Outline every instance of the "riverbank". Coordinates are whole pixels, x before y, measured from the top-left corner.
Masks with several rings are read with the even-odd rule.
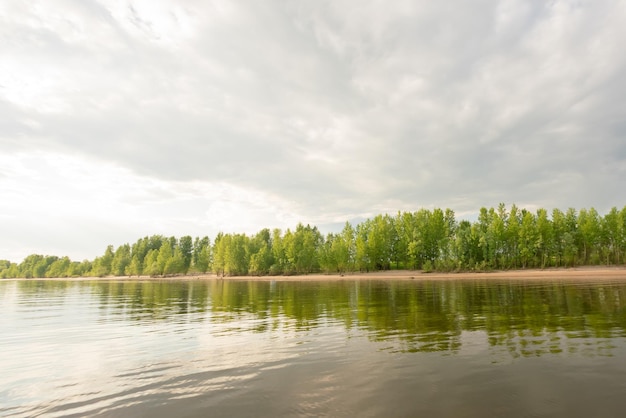
[[[504,270],[484,272],[436,272],[426,273],[420,270],[395,270],[372,272],[353,272],[342,274],[327,274],[323,273],[286,276],[219,276],[213,273],[201,274],[192,274],[164,277],[136,276],[79,277],[71,278],[52,278],[20,279],[16,280],[121,280],[125,281],[134,280],[216,280],[243,280],[288,281],[345,280],[448,280],[471,279],[518,279],[523,280],[542,279],[565,280],[626,280],[626,266],[589,266],[587,267],[536,269],[510,270]]]
[[[398,280],[439,280],[462,279],[488,279],[492,278],[509,279],[603,279],[626,280],[626,266],[618,267],[589,267],[542,269],[510,270],[483,272],[436,272],[426,273],[420,270],[394,270],[364,273],[358,272],[339,274],[314,274],[287,276],[227,276],[219,279],[232,280],[258,280],[297,281],[330,280],[383,280],[387,279]],[[207,275],[185,276],[199,279],[208,278],[218,278],[215,274]]]

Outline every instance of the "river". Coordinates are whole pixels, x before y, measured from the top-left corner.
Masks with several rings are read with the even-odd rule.
[[[509,280],[505,279],[427,280],[240,281],[180,280],[0,280],[0,417],[118,417],[400,417],[413,416],[436,417],[622,417],[626,401],[626,281],[576,280]]]

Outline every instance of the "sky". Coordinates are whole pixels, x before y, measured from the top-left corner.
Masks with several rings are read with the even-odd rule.
[[[0,0],[0,258],[18,262],[30,253],[66,256],[76,260],[94,259],[109,245],[117,246],[150,235],[214,237],[219,231],[252,234],[264,228],[293,228],[300,222],[317,226],[325,233],[382,213],[450,207],[459,219],[475,217],[481,207],[495,207],[501,202],[527,208],[595,208],[602,214],[626,204],[626,52],[626,2],[618,0],[481,0],[456,2],[363,0],[136,0]]]

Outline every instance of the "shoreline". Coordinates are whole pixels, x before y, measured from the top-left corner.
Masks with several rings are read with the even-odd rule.
[[[420,281],[435,280],[509,279],[529,280],[536,279],[556,279],[560,280],[577,279],[587,279],[591,280],[604,279],[621,280],[626,281],[626,266],[604,267],[589,266],[591,267],[537,269],[500,270],[487,272],[436,272],[426,273],[420,270],[393,270],[374,272],[356,272],[340,274],[336,273],[330,274],[319,273],[303,275],[283,276],[232,276],[218,277],[214,274],[209,278],[228,280],[255,280],[288,281],[312,281],[369,280],[416,280]],[[208,277],[195,275],[198,280]]]
[[[341,274],[337,273],[328,274],[320,273],[286,276],[219,276],[213,273],[197,274],[192,274],[164,277],[136,276],[75,277],[71,278],[9,278],[0,280],[42,280],[75,281],[105,280],[114,281],[155,281],[190,280],[219,280],[282,281],[329,281],[352,280],[461,280],[484,279],[508,279],[529,280],[544,279],[567,280],[573,279],[580,280],[615,280],[626,281],[626,266],[588,266],[584,267],[535,269],[500,270],[485,272],[436,272],[426,273],[420,270],[392,270],[373,272],[353,272]]]

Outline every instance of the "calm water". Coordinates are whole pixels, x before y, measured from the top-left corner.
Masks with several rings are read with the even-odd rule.
[[[293,417],[491,417],[622,417],[626,406],[626,282],[603,282],[491,281],[369,281],[307,282],[231,281],[0,281],[0,416]]]

